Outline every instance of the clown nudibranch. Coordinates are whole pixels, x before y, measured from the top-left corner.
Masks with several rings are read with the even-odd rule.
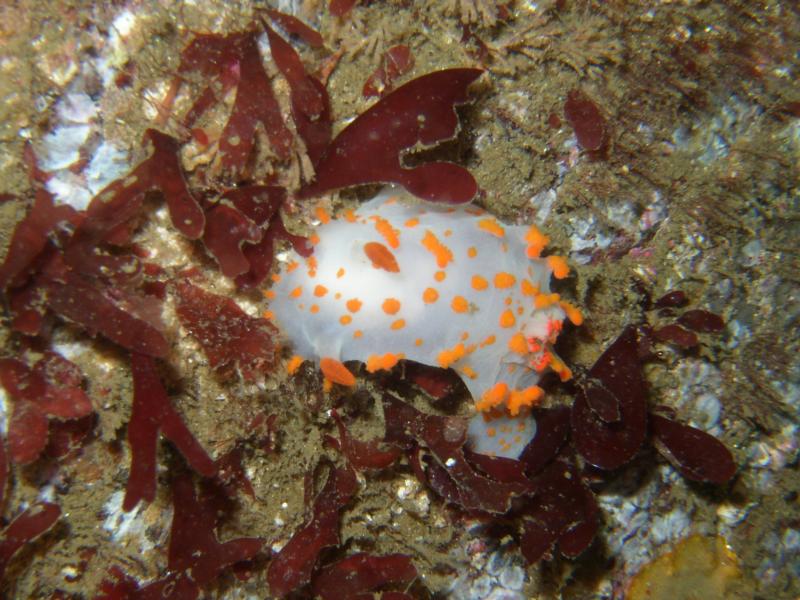
[[[322,222],[312,237],[315,252],[307,260],[292,252],[267,292],[272,316],[297,352],[287,364],[291,373],[306,359],[318,361],[327,384],[353,385],[356,379],[343,362],[362,361],[369,372],[391,368],[402,359],[456,370],[473,396],[477,412],[468,427],[468,444],[477,453],[516,458],[534,435],[537,428],[528,408],[538,403],[543,393],[538,384],[543,370],[550,368],[564,380],[572,374],[551,349],[566,317],[575,324],[583,322],[580,311],[549,290],[550,277],[564,278],[569,271],[563,256],[540,257],[548,239],[534,226],[505,225],[475,206],[451,207],[422,203],[391,187],[370,201],[334,220],[320,210]]]

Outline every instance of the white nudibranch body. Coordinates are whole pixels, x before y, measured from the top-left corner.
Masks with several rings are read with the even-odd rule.
[[[537,384],[544,369],[551,369],[567,380],[571,372],[550,348],[567,317],[577,325],[583,320],[579,311],[550,292],[550,276],[565,277],[569,271],[562,256],[540,257],[547,240],[535,226],[504,225],[477,207],[423,204],[397,189],[386,190],[370,201],[334,220],[321,213],[322,222],[312,237],[315,252],[307,260],[292,252],[268,293],[271,316],[291,342],[296,353],[287,366],[292,373],[305,359],[318,361],[328,384],[354,385],[355,378],[342,362],[362,361],[369,372],[391,368],[402,359],[456,370],[473,396],[477,412],[468,429],[468,443],[475,452],[516,458],[537,430],[528,408],[538,403],[543,393]]]

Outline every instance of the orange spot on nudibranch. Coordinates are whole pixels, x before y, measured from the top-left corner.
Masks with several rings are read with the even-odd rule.
[[[529,350],[527,340],[526,342],[525,336],[520,332],[516,332],[510,339],[508,343],[509,349],[516,353],[521,354],[527,354]]]
[[[373,267],[377,269],[382,269],[388,272],[396,273],[400,271],[395,255],[383,244],[376,242],[369,242],[364,245],[364,252],[371,262]]]
[[[434,278],[437,282],[441,282],[445,280],[446,276],[446,272],[444,271],[438,271],[434,273]]]
[[[317,233],[313,233],[309,236],[309,240],[312,245],[318,245],[320,241],[319,235]]]
[[[520,284],[521,291],[523,295],[534,297],[539,294],[539,288],[531,283],[531,281],[527,279],[523,279]]]
[[[467,249],[467,254],[469,258],[475,258],[477,255],[477,249],[473,246],[472,246]]]
[[[299,368],[305,360],[302,356],[298,355],[293,355],[289,360],[286,365],[286,369],[289,375],[293,375]]]
[[[314,289],[314,295],[317,297],[321,297],[325,296],[328,292],[328,290],[325,286],[321,285],[316,285]]]
[[[512,390],[507,401],[508,412],[512,416],[517,416],[523,407],[533,407],[543,397],[544,393],[543,389],[538,386],[531,386],[522,390]]]
[[[439,294],[436,289],[431,287],[427,287],[424,291],[422,296],[423,300],[426,304],[431,304],[436,302],[439,298]]]
[[[491,388],[484,393],[479,401],[475,405],[476,409],[481,412],[490,410],[498,406],[504,402],[509,393],[507,384],[503,382],[498,382]]]
[[[526,251],[528,258],[538,258],[544,248],[549,242],[549,238],[543,234],[541,232],[535,225],[531,225],[525,236],[525,241],[529,244]]]
[[[349,311],[355,313],[359,311],[363,303],[357,298],[353,298],[348,300],[345,304]]]
[[[359,329],[360,330],[355,330],[353,333],[353,337],[354,339],[358,339],[362,337],[363,335],[363,331]]]
[[[344,364],[337,360],[332,358],[322,358],[320,362],[320,367],[325,378],[329,381],[347,386],[351,386],[355,385],[355,377],[347,368]]]
[[[471,284],[472,288],[478,291],[482,291],[488,289],[488,281],[483,277],[479,275],[474,275],[471,280]]]
[[[287,273],[289,273],[293,271],[299,267],[299,263],[296,261],[290,261],[287,265],[286,269]]]
[[[516,318],[511,310],[505,310],[501,315],[499,321],[500,326],[504,328],[509,328],[514,326],[516,322]]]
[[[509,273],[505,272],[498,272],[494,278],[494,285],[499,289],[506,289],[511,287],[515,284],[516,280],[515,276]]]
[[[496,219],[492,218],[486,218],[479,220],[477,224],[479,228],[499,238],[503,238],[505,235],[505,231],[503,227],[498,223]]]
[[[418,223],[420,222],[418,218],[409,218],[404,224],[406,227],[411,228],[415,227],[420,224]]]
[[[557,279],[562,279],[568,276],[569,272],[569,267],[565,258],[561,256],[552,255],[547,257],[547,262],[553,272],[553,276]]]
[[[321,206],[315,207],[315,213],[317,217],[322,224],[326,224],[330,222],[331,218],[327,211]]]
[[[583,323],[583,316],[581,312],[578,308],[571,304],[561,300],[560,305],[564,311],[567,317],[574,325],[579,326]]]
[[[469,302],[462,296],[455,296],[451,303],[451,307],[454,312],[459,313],[466,313],[469,309]]]
[[[348,222],[353,223],[357,221],[357,215],[353,209],[347,209],[344,213],[344,217]]]
[[[453,364],[465,356],[467,352],[463,343],[459,343],[451,348],[440,351],[437,356],[437,362],[440,367],[444,368],[448,368]]]
[[[291,298],[295,298],[295,299],[300,297],[302,293],[302,286],[298,286],[292,290],[289,295]]]
[[[535,298],[535,309],[542,309],[552,305],[559,302],[560,296],[556,293],[549,294],[538,294]]]
[[[375,221],[375,229],[384,239],[391,249],[397,249],[399,246],[399,231],[393,227],[389,221],[376,215],[369,218]]]
[[[274,319],[274,315],[273,311],[269,310],[267,310],[262,313],[262,317],[265,319],[270,320]]]
[[[345,326],[351,323],[353,318],[349,315],[342,315],[339,319],[340,324],[345,325]]]
[[[492,345],[496,342],[496,336],[494,335],[489,335],[481,342],[479,346],[482,348]]]
[[[392,330],[399,330],[404,328],[406,323],[404,318],[403,320],[402,318],[394,321],[390,326]]]
[[[368,372],[373,373],[379,370],[390,370],[405,356],[401,353],[397,354],[393,353],[387,353],[383,355],[373,355],[369,356],[366,362],[366,368]]]
[[[310,312],[314,314],[318,313],[320,309],[319,305],[315,304],[312,304],[309,309]]]
[[[435,257],[439,268],[445,268],[449,262],[453,262],[453,252],[445,245],[428,229],[421,242],[426,249]]]
[[[414,341],[416,347],[422,346],[424,342],[422,338],[418,338]]]
[[[263,295],[268,299],[271,300],[275,299],[276,295],[275,291],[271,289],[270,289],[263,291]]]
[[[345,273],[345,269],[340,267],[337,271],[336,276],[338,278],[339,278],[343,277]]]
[[[393,315],[400,311],[401,306],[400,302],[394,298],[387,298],[382,305],[382,309],[386,314]]]

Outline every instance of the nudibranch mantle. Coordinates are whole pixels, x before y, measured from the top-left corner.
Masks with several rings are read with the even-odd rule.
[[[473,396],[478,413],[471,421],[467,438],[473,451],[515,458],[535,433],[536,425],[527,408],[538,403],[543,392],[537,385],[545,368],[556,371],[562,379],[570,378],[570,371],[551,349],[566,317],[578,325],[582,320],[579,310],[549,291],[551,274],[560,279],[569,273],[561,256],[540,257],[548,239],[534,226],[505,225],[475,206],[450,207],[419,202],[396,188],[389,188],[357,209],[333,220],[320,210],[321,224],[313,234],[314,254],[306,259],[292,252],[266,294],[270,299],[270,314],[293,345],[296,354],[288,364],[291,372],[307,359],[318,361],[328,384],[353,385],[355,378],[342,362],[362,361],[369,372],[391,368],[402,359],[456,370]]]

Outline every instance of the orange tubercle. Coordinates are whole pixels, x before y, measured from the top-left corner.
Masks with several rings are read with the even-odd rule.
[[[469,309],[469,302],[462,296],[455,296],[451,303],[451,307],[454,312],[459,313],[466,313]]]
[[[506,289],[511,287],[515,284],[516,280],[515,276],[509,273],[505,272],[498,272],[494,278],[494,284],[496,288],[501,289]]]
[[[379,370],[390,370],[405,356],[401,353],[397,354],[393,353],[387,353],[383,355],[372,355],[367,359],[366,368],[368,372],[373,373]]]
[[[511,416],[517,416],[522,408],[535,406],[540,401],[544,394],[543,389],[538,386],[531,386],[522,390],[512,390],[507,401],[507,405],[508,411]]]
[[[375,221],[375,229],[384,239],[391,249],[396,249],[400,246],[399,237],[399,231],[393,227],[389,221],[381,217],[375,216],[369,217]]]
[[[371,262],[373,267],[377,269],[382,269],[388,272],[399,273],[400,269],[395,256],[385,245],[377,242],[369,242],[364,245],[364,252]]]
[[[400,311],[401,303],[395,298],[387,298],[382,305],[382,310],[389,315],[393,315]]]
[[[507,384],[503,382],[498,382],[491,388],[484,393],[480,400],[475,403],[476,409],[481,412],[486,412],[504,403],[509,394],[509,390]]]
[[[355,377],[347,368],[343,363],[335,359],[326,357],[320,360],[320,367],[324,376],[328,381],[342,385],[349,386],[355,385]]]
[[[547,262],[553,272],[553,276],[557,279],[563,279],[569,275],[570,270],[566,260],[563,256],[552,255],[547,257]]]
[[[300,367],[305,360],[302,356],[298,355],[293,355],[289,360],[286,365],[286,369],[289,375],[294,375]]]
[[[528,244],[527,251],[527,256],[530,258],[538,258],[543,250],[549,242],[549,238],[543,234],[541,232],[535,225],[531,225],[525,236],[525,240]]]
[[[362,302],[357,298],[353,298],[346,301],[345,305],[349,312],[355,313],[359,311],[362,306]]]
[[[436,302],[439,298],[439,294],[436,289],[432,288],[433,287],[429,287],[424,290],[423,295],[423,300],[425,304],[431,304]]]
[[[471,280],[471,287],[477,291],[482,291],[488,289],[488,281],[483,277],[479,275],[474,275]]]
[[[439,268],[445,268],[447,264],[453,261],[453,255],[451,250],[438,239],[432,231],[428,230],[420,243],[435,257]]]
[[[479,220],[477,224],[479,228],[499,238],[503,238],[505,235],[505,231],[503,227],[493,218],[486,218]]]

